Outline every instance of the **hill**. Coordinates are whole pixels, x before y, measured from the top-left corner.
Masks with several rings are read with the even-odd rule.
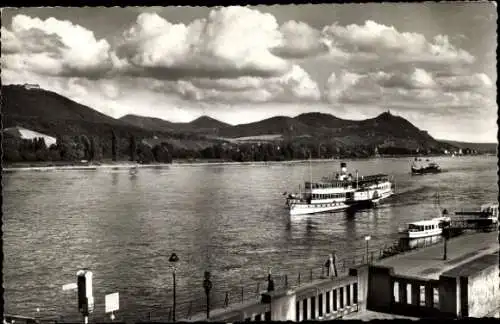
[[[419,129],[405,119],[387,112],[373,118],[362,120],[348,120],[339,118],[329,114],[315,112],[302,114],[295,117],[277,116],[256,122],[232,126],[205,115],[187,123],[176,123],[157,118],[129,115],[116,119],[98,112],[91,108],[77,103],[56,93],[40,89],[27,89],[22,86],[12,85],[3,87],[3,127],[20,126],[55,137],[63,135],[75,136],[90,135],[101,140],[104,154],[111,152],[111,131],[117,135],[119,154],[125,155],[132,145],[132,138],[143,139],[140,143],[151,143],[158,146],[167,141],[176,158],[202,155],[209,156],[232,155],[240,159],[252,157],[252,143],[266,142],[267,157],[278,157],[283,154],[279,147],[286,143],[290,154],[282,158],[293,158],[298,154],[305,157],[307,150],[316,151],[316,156],[342,154],[349,156],[371,156],[377,148],[381,154],[412,154],[416,149],[437,152],[454,148],[456,142],[436,140],[426,132]],[[241,156],[242,144],[249,144],[251,149],[245,157]],[[225,142],[234,144],[216,146]],[[223,155],[221,150],[226,151]]]
[[[74,160],[83,157],[83,152],[92,144],[99,153],[105,158],[111,157],[113,153],[113,138],[116,138],[116,155],[118,159],[126,159],[132,147],[146,142],[140,140],[155,139],[154,144],[168,143],[172,152],[181,151],[180,156],[187,155],[186,151],[196,151],[202,148],[213,145],[221,141],[207,139],[202,135],[192,134],[181,131],[176,131],[176,127],[164,128],[163,124],[176,124],[156,119],[135,118],[136,124],[113,118],[84,105],[78,103],[56,93],[41,89],[28,89],[20,85],[8,85],[2,87],[2,107],[3,127],[8,128],[17,126],[58,138],[58,143],[62,143],[58,153],[50,152],[53,156],[49,159],[57,160],[59,155],[64,159]],[[22,160],[30,161],[39,160],[43,161],[47,160],[47,154],[43,152],[38,156],[33,155],[37,149],[24,147],[20,140],[12,137],[7,138],[9,154],[5,160],[17,161]],[[158,123],[161,121],[161,125],[154,127],[154,122]]]
[[[138,136],[153,136],[152,132],[140,127],[134,126],[101,113],[91,108],[73,101],[54,92],[38,89],[29,90],[17,85],[8,85],[2,87],[3,105],[2,103],[3,123],[4,128],[18,126],[20,126],[53,136],[66,135],[87,135],[104,136],[109,137],[112,130],[122,137],[129,133]],[[165,131],[160,135],[168,135]]]
[[[218,129],[231,126],[231,125],[222,122],[207,116],[202,116],[188,123],[175,123],[158,118],[141,116],[129,114],[119,118],[119,120],[134,126],[152,130],[163,131],[193,132],[198,133],[208,133],[212,134],[217,132]]]
[[[340,144],[344,146],[358,146],[401,147],[410,149],[423,148],[431,148],[435,149],[451,147],[449,143],[442,143],[436,140],[426,132],[419,129],[404,118],[385,112],[374,118],[363,120],[344,120],[328,114],[314,112],[299,115],[293,118],[279,116],[252,123],[222,128],[218,131],[220,136],[230,138],[270,135],[280,135],[287,140],[318,141]]]
[[[232,126],[209,117],[203,116],[189,123],[174,123],[154,118],[135,116],[125,116],[120,118],[140,127],[147,127],[151,129],[164,130],[190,131],[212,136],[216,134],[218,138],[230,140],[241,138],[249,139],[255,137],[258,142],[264,135],[279,141],[284,140],[305,143],[318,143],[333,144],[345,147],[354,147],[358,146],[371,147],[398,147],[412,150],[421,149],[431,149],[440,151],[453,148],[453,144],[436,140],[425,131],[419,129],[404,118],[385,112],[373,118],[362,120],[348,120],[339,118],[329,114],[313,112],[299,115],[295,117],[276,116],[256,122]]]
[[[260,121],[247,124],[243,124],[222,128],[219,131],[219,135],[223,137],[233,138],[268,135],[283,135],[284,137],[297,136],[309,133],[313,131],[309,126],[291,117],[278,116]]]
[[[228,127],[232,126],[228,124],[207,116],[202,116],[186,124],[189,127],[193,129],[219,129]]]
[[[182,124],[175,123],[164,120],[159,118],[139,116],[137,115],[129,114],[117,119],[125,123],[138,127],[155,131],[173,131],[182,128]]]

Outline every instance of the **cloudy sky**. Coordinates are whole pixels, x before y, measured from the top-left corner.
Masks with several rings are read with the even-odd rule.
[[[496,6],[491,2],[429,3],[410,4],[341,4],[206,8],[202,7],[126,8],[44,8],[4,9],[2,13],[1,48],[2,84],[35,83],[114,117],[132,114],[157,117],[173,121],[187,122],[202,115],[207,115],[232,124],[246,123],[278,115],[294,116],[304,112],[319,111],[350,119],[370,118],[388,110],[407,119],[436,138],[480,142],[497,142],[496,72]]]

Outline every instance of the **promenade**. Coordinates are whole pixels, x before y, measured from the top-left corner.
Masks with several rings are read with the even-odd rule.
[[[487,233],[468,233],[448,240],[447,245],[447,260],[443,260],[444,248],[444,242],[435,245],[393,256],[373,263],[373,265],[378,266],[393,267],[395,274],[418,277],[437,280],[441,274],[453,268],[466,263],[483,255],[492,254],[499,250],[498,235],[498,231]]]
[[[498,231],[488,233],[480,232],[470,232],[447,240],[447,258],[443,261],[444,249],[444,242],[375,261],[369,265],[354,266],[353,271],[339,277],[313,281],[287,290],[270,293],[270,303],[256,300],[229,306],[228,308],[211,310],[210,321],[258,321],[263,319],[300,321],[307,320],[353,319],[364,320],[387,319],[399,319],[416,320],[420,317],[438,317],[442,314],[450,317],[485,316],[497,316],[499,306],[496,297],[499,293],[496,284],[491,287],[491,282],[498,281],[498,267],[494,261],[498,260]],[[206,320],[206,314],[197,314],[188,321]],[[465,296],[467,302],[453,303],[454,296]],[[398,300],[394,300],[394,283],[398,284]],[[448,285],[448,281],[453,278],[458,278],[457,284]],[[470,287],[461,293],[463,284]],[[488,287],[488,293],[481,295],[480,291],[484,291]]]

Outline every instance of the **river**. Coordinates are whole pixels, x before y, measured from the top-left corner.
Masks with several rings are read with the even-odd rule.
[[[172,165],[164,168],[140,169],[135,177],[126,170],[100,169],[96,170],[22,171],[3,174],[4,222],[3,234],[4,254],[3,270],[5,309],[6,313],[32,316],[49,317],[77,318],[76,292],[61,290],[64,284],[75,282],[77,270],[87,267],[94,273],[95,319],[104,315],[104,295],[119,291],[121,310],[117,312],[117,319],[134,320],[146,319],[149,312],[155,316],[164,316],[166,307],[171,305],[172,291],[172,268],[167,259],[174,251],[180,260],[177,264],[177,296],[180,309],[191,299],[203,300],[203,272],[208,269],[212,272],[213,293],[223,299],[225,290],[241,285],[248,286],[266,277],[269,267],[276,274],[292,274],[321,266],[328,254],[335,250],[339,258],[363,254],[365,245],[364,236],[371,235],[371,247],[394,242],[398,228],[411,221],[434,217],[437,213],[434,196],[439,193],[441,207],[451,210],[474,207],[497,200],[497,158],[493,156],[435,158],[445,172],[436,175],[414,176],[409,175],[409,158],[357,160],[347,161],[349,171],[359,170],[360,174],[386,173],[395,176],[397,194],[384,202],[376,209],[362,211],[352,215],[344,213],[323,214],[291,218],[284,206],[284,191],[297,191],[299,184],[311,178],[316,180],[339,169],[340,161],[317,161],[310,163],[228,164]]]

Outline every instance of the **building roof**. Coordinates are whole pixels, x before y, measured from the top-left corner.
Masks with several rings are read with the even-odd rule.
[[[435,218],[427,220],[423,220],[409,223],[409,224],[416,225],[428,225],[437,224],[442,221],[449,220],[448,218],[440,217],[439,218]]]
[[[2,131],[13,136],[20,138],[25,139],[44,138],[44,140],[47,146],[49,146],[56,143],[57,142],[56,138],[39,132],[22,127],[18,126],[7,128],[6,128]]]

